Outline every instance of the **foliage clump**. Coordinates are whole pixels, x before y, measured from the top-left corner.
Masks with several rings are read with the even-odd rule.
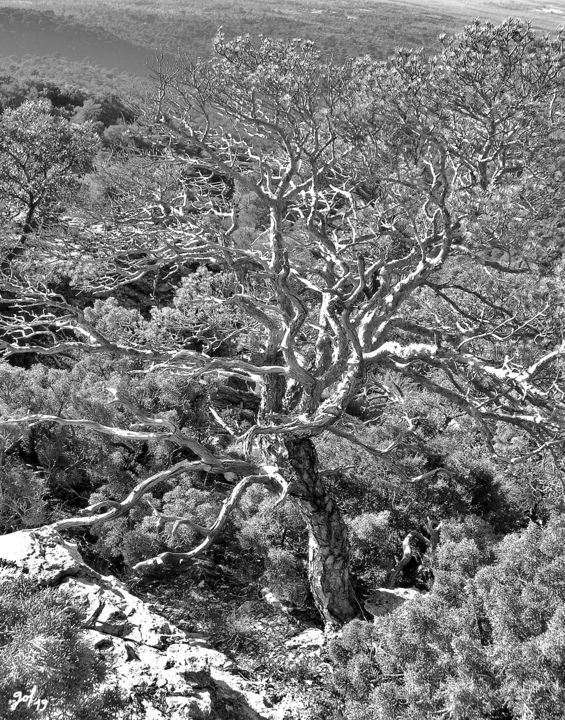
[[[40,708],[42,717],[51,720],[58,718],[72,720],[101,720],[115,718],[123,705],[118,689],[106,682],[107,668],[100,656],[81,636],[81,614],[71,606],[62,591],[40,588],[23,579],[17,582],[5,581],[0,584],[0,707],[12,708],[10,717],[20,720],[38,717],[38,706],[17,700],[35,690],[34,700],[44,700]]]
[[[329,649],[334,669],[333,681],[325,691],[341,702],[346,720],[407,720],[417,717],[423,720],[432,720],[439,715],[466,720],[540,720],[561,718],[565,710],[565,694],[563,654],[563,615],[565,604],[565,586],[562,569],[565,561],[565,521],[559,516],[543,527],[532,522],[525,530],[497,540],[488,525],[475,519],[447,525],[438,551],[436,579],[432,592],[406,603],[389,616],[375,619],[374,625],[358,620],[347,625]]]

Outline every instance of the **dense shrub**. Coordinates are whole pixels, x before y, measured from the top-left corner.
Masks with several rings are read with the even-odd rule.
[[[38,717],[37,707],[17,700],[35,690],[35,700],[45,700],[41,716],[49,720],[113,720],[122,704],[118,691],[104,682],[107,669],[98,654],[80,636],[80,614],[68,604],[62,592],[51,589],[39,589],[23,579],[15,583],[3,582],[0,586],[0,707],[12,709],[10,716],[15,720]]]
[[[127,123],[131,123],[135,117],[133,112],[116,94],[109,94],[101,96],[86,99],[79,109],[78,107],[72,121],[79,123],[90,122],[100,126],[102,132],[106,128],[119,122]]]
[[[363,579],[369,586],[377,587],[385,584],[387,571],[394,563],[394,559],[399,547],[398,534],[390,525],[391,512],[385,510],[378,513],[370,512],[365,512],[350,519],[348,524],[351,532],[351,567],[356,576]]]
[[[329,649],[335,672],[329,689],[342,703],[346,720],[433,720],[439,716],[462,720],[556,720],[565,714],[565,636],[563,630],[565,608],[565,520],[559,516],[543,528],[533,523],[520,533],[509,535],[497,544],[490,525],[472,516],[463,523],[446,523],[436,560],[436,581],[431,593],[401,606],[391,615],[376,619],[373,626],[358,620],[348,624]]]

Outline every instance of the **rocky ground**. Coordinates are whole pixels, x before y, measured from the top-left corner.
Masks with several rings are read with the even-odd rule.
[[[234,613],[217,627],[198,628],[195,613],[199,600],[213,605],[215,597],[208,592],[203,579],[195,588],[191,578],[179,578],[147,588],[135,595],[115,577],[101,574],[87,565],[74,545],[49,529],[18,532],[0,537],[0,582],[15,581],[23,575],[40,586],[58,587],[80,613],[83,637],[105,660],[110,669],[108,682],[116,684],[128,700],[123,720],[205,720],[291,720],[308,716],[308,706],[315,702],[315,689],[332,670],[327,658],[328,633],[296,617],[266,589],[261,599],[241,601]],[[410,590],[390,591],[380,590],[366,604],[366,609],[375,616],[385,614],[409,597]],[[211,609],[207,617],[218,617]]]

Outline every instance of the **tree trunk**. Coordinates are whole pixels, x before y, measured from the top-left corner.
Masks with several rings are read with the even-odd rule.
[[[354,591],[349,576],[349,545],[346,526],[337,507],[326,491],[318,471],[317,455],[313,443],[309,438],[288,440],[285,444],[293,474],[292,495],[297,498],[309,531],[309,558],[308,571],[311,590],[316,606],[327,624],[337,624],[350,620],[357,614]]]
[[[29,200],[27,209],[21,232],[17,242],[7,253],[1,260],[0,265],[0,270],[5,270],[9,269],[10,264],[14,259],[22,254],[29,235],[33,232],[36,212],[39,203],[31,196]]]

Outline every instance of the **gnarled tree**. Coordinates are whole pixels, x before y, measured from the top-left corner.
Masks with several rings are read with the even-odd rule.
[[[268,483],[294,495],[309,529],[309,577],[315,603],[326,622],[345,621],[357,613],[349,572],[347,530],[317,465],[315,438],[329,432],[360,445],[408,482],[402,454],[413,440],[413,420],[407,413],[405,429],[380,447],[366,445],[362,425],[353,418],[365,388],[370,385],[383,401],[400,402],[392,377],[402,375],[474,419],[494,453],[497,423],[504,422],[526,437],[524,455],[551,451],[559,464],[564,418],[559,372],[565,347],[551,302],[540,304],[539,291],[561,304],[561,289],[543,267],[555,241],[553,222],[540,198],[559,191],[552,169],[537,162],[545,147],[558,142],[562,119],[561,97],[563,38],[540,38],[522,23],[510,21],[499,27],[475,25],[446,42],[438,57],[402,51],[385,63],[364,59],[340,68],[324,61],[309,42],[217,38],[212,61],[191,61],[182,57],[157,69],[161,79],[158,111],[161,132],[172,149],[169,161],[180,164],[178,195],[169,197],[167,223],[156,223],[153,216],[115,228],[75,254],[100,262],[95,291],[102,296],[145,277],[190,275],[186,268],[206,264],[230,279],[220,291],[189,301],[209,319],[217,307],[227,330],[220,337],[192,318],[196,343],[142,332],[108,327],[103,304],[87,311],[44,289],[4,279],[5,286],[20,297],[22,316],[3,323],[11,338],[3,343],[5,358],[32,353],[42,356],[103,352],[130,361],[147,373],[166,371],[193,377],[236,377],[260,397],[252,426],[244,430],[218,406],[209,409],[218,427],[231,435],[237,456],[197,441],[165,418],[150,416],[126,397],[116,396],[135,421],[130,428],[116,428],[85,418],[34,416],[2,419],[0,427],[41,422],[72,424],[126,439],[169,439],[193,457],[141,482],[125,500],[88,507],[80,517],[62,520],[56,527],[67,528],[104,522],[124,513],[163,477],[203,467],[236,483],[212,528],[195,527],[205,538],[191,553],[168,553],[139,563],[136,571],[186,562],[211,544],[230,510],[250,483]],[[190,518],[163,518],[163,522],[191,524]],[[544,233],[544,242],[526,241],[531,233]],[[239,340],[219,351],[222,341],[233,335]]]
[[[0,216],[6,225],[11,218],[21,218],[18,236],[8,241],[9,245],[2,253],[2,262],[9,262],[25,243],[27,237],[42,219],[56,208],[65,196],[78,187],[78,179],[92,169],[92,163],[99,142],[89,125],[73,125],[55,114],[49,99],[27,100],[19,107],[5,110],[0,117]]]

